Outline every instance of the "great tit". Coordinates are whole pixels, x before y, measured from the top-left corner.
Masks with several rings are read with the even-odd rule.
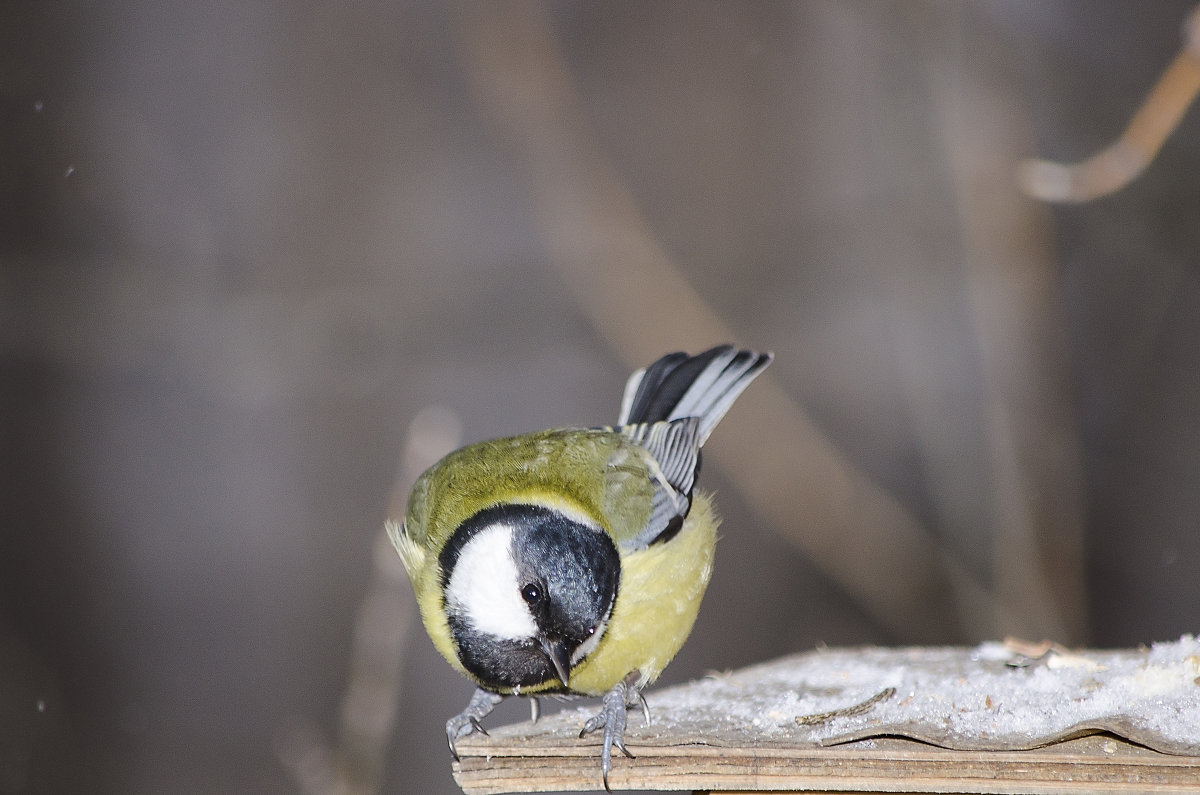
[[[534,696],[543,695],[603,696],[602,709],[585,723],[579,737],[603,728],[601,772],[607,790],[613,745],[630,757],[623,740],[627,709],[645,701],[641,691],[658,677],[689,635],[712,570],[717,524],[709,496],[692,490],[700,464],[700,448],[737,397],[774,357],[724,344],[694,356],[675,352],[630,375],[616,426],[555,429],[474,444],[451,453],[420,476],[411,493],[403,523],[388,522],[387,531],[410,577],[426,630],[439,652],[478,687],[465,710],[446,723],[447,740],[454,758],[456,740],[484,727],[479,723],[508,695]]]

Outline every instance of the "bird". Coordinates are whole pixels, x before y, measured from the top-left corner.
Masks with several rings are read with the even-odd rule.
[[[616,425],[552,429],[472,444],[450,453],[423,473],[413,486],[402,521],[388,521],[386,531],[406,568],[427,634],[448,663],[477,686],[466,708],[446,723],[446,739],[456,761],[456,741],[476,731],[487,734],[481,722],[505,697],[531,696],[536,720],[538,696],[601,697],[601,709],[583,724],[579,737],[602,730],[601,777],[607,791],[614,747],[633,759],[623,741],[628,709],[640,704],[650,720],[643,690],[658,677],[689,636],[713,569],[718,520],[710,496],[694,488],[704,443],[737,398],[773,360],[773,355],[723,344],[695,355],[669,353],[628,377]]]

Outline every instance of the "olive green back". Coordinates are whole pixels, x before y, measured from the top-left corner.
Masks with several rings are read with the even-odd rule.
[[[479,510],[500,503],[525,502],[550,506],[578,515],[609,532],[618,547],[636,537],[649,519],[653,488],[648,452],[617,433],[606,429],[559,429],[482,442],[453,452],[421,476],[411,494],[406,521],[408,536],[428,552],[439,551],[456,528]]]

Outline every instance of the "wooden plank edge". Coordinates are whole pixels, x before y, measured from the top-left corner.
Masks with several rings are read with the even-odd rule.
[[[753,791],[950,792],[973,794],[1119,792],[1179,793],[1200,791],[1200,759],[1153,754],[1066,753],[1062,751],[958,752],[906,743],[914,748],[792,749],[764,748],[717,748],[709,746],[631,747],[637,760],[615,759],[609,781],[614,789]],[[600,788],[599,755],[595,746],[567,749],[537,749],[538,753],[519,755],[465,756],[454,767],[455,779],[468,795],[487,795],[554,790],[583,791]]]

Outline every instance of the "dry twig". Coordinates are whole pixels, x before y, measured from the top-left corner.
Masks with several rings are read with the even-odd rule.
[[[1023,191],[1035,198],[1050,202],[1084,202],[1110,194],[1121,189],[1142,173],[1177,126],[1200,90],[1200,5],[1186,20],[1184,47],[1169,66],[1117,141],[1081,163],[1066,164],[1040,159],[1025,160],[1018,169],[1018,182]]]

